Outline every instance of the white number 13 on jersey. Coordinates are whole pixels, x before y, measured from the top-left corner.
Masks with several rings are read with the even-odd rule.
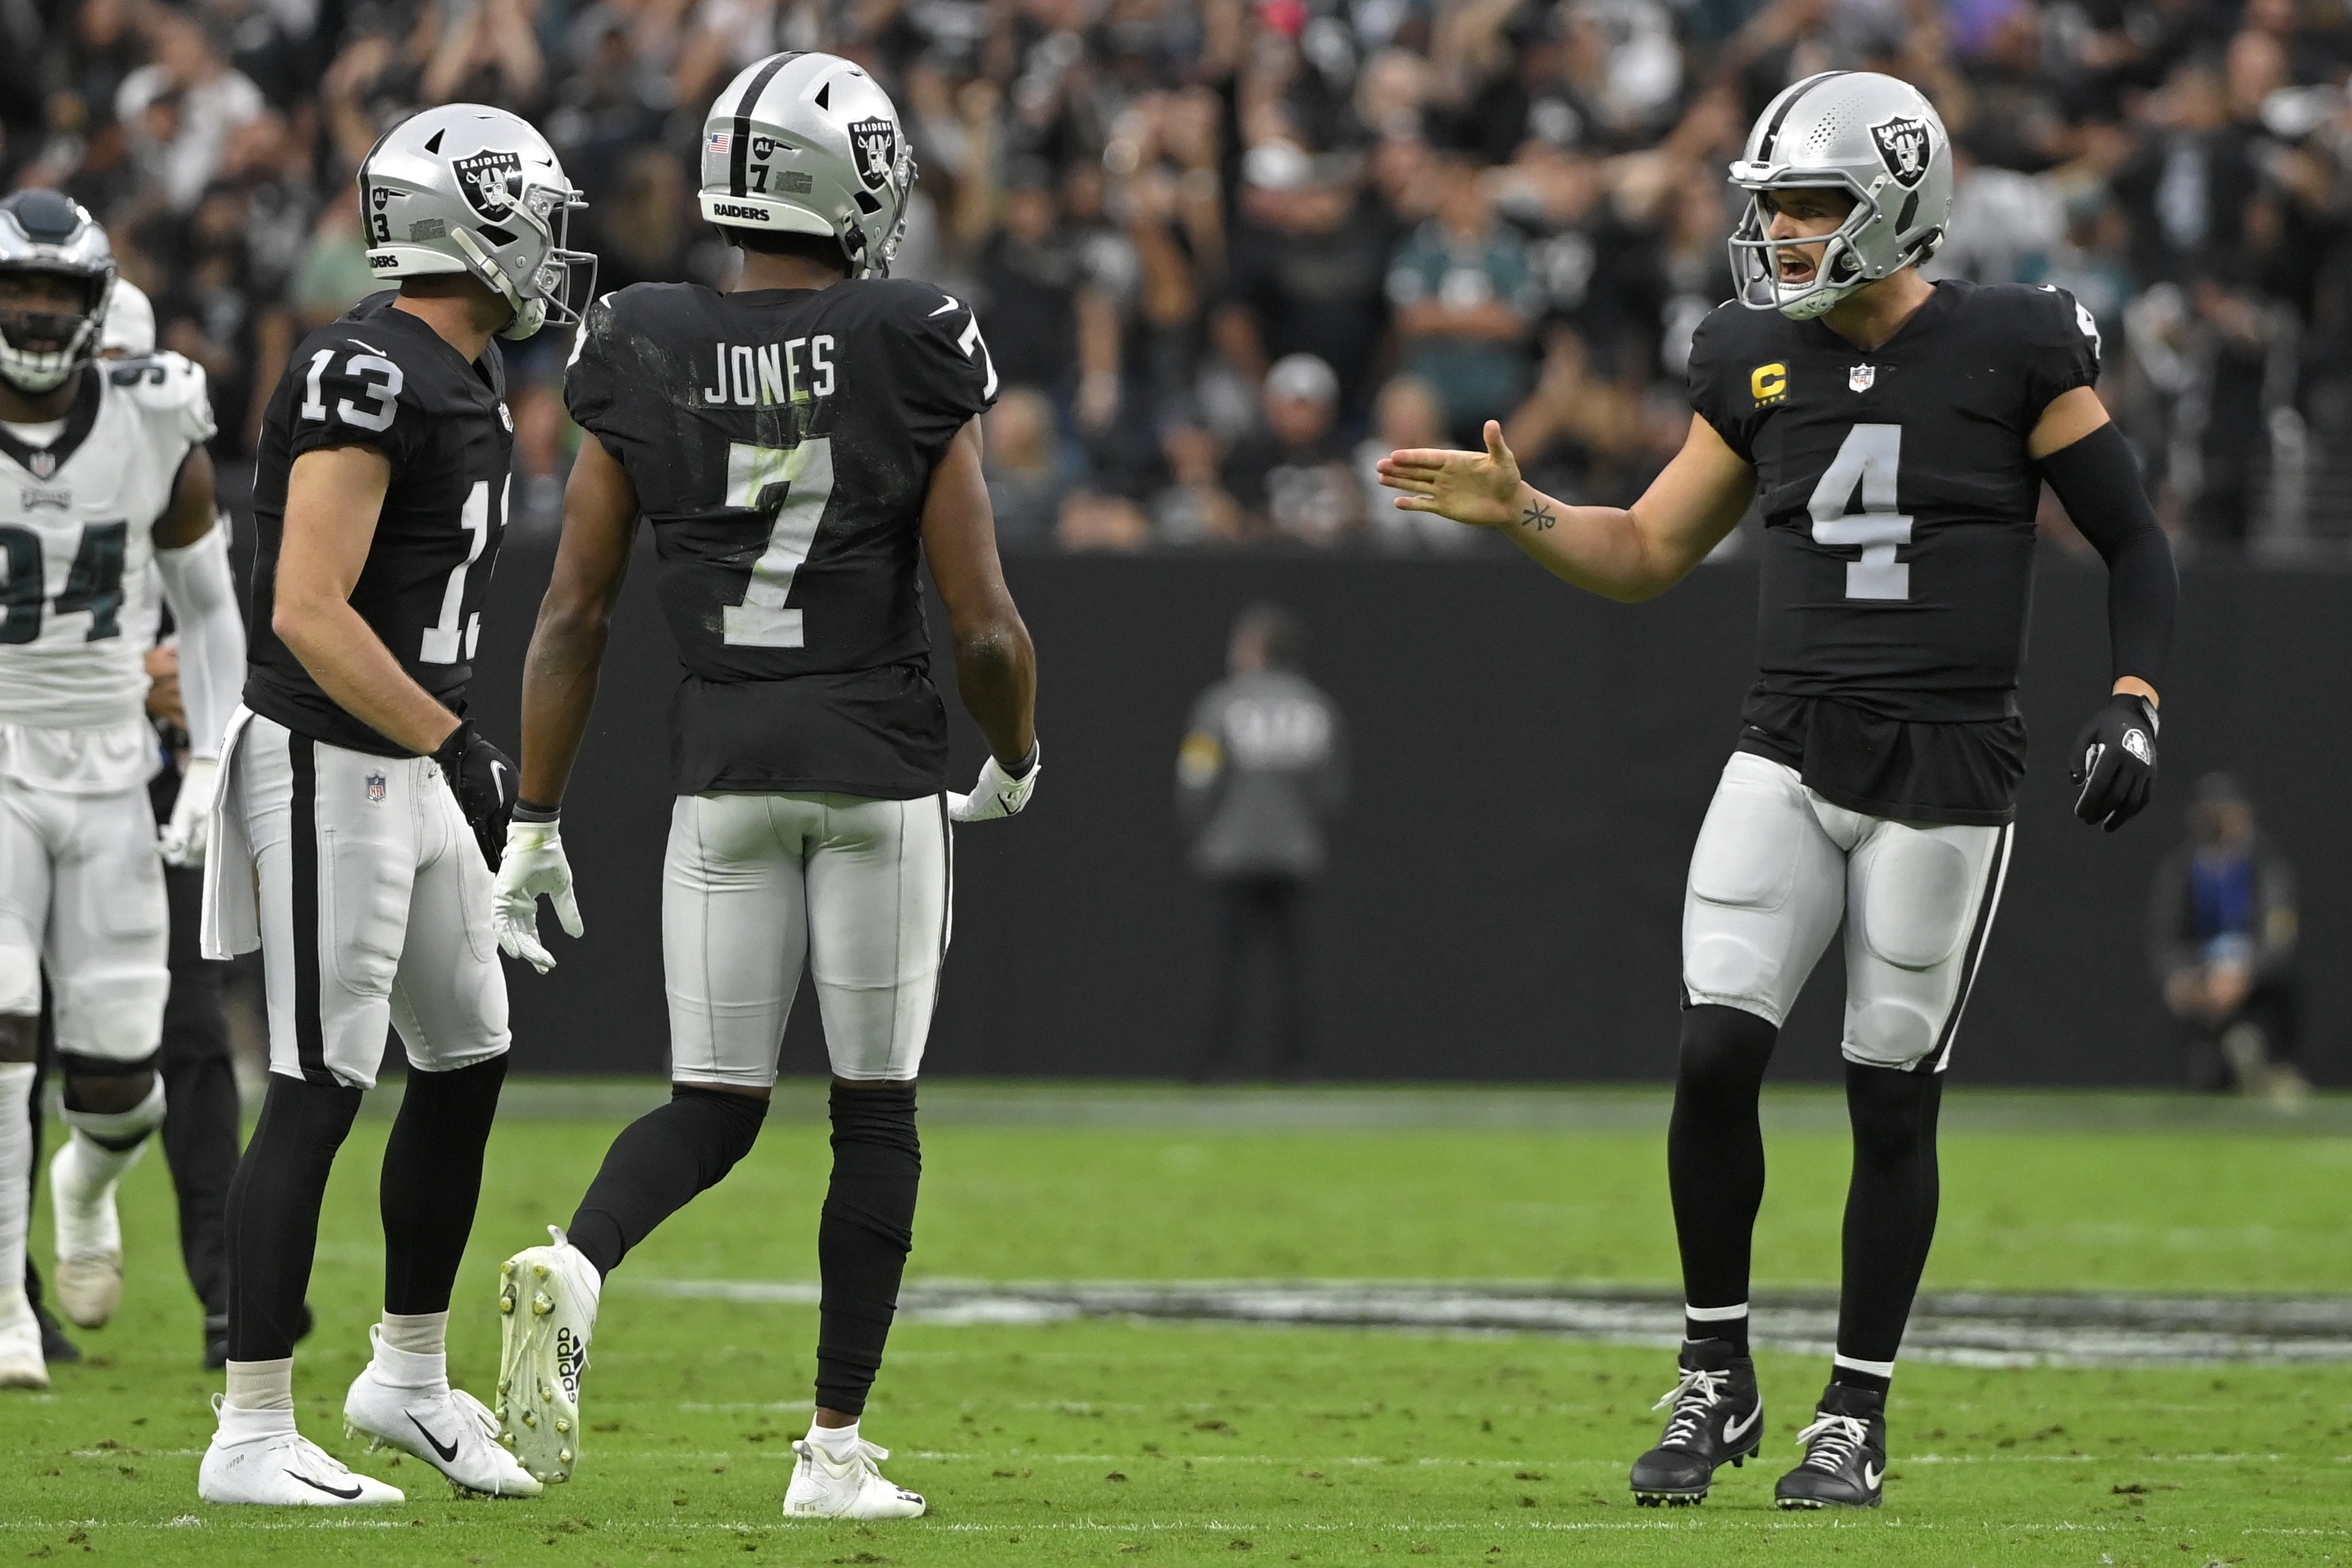
[[[740,443],[730,444],[727,506],[755,510],[772,486],[785,486],[785,497],[775,511],[766,548],[753,566],[742,599],[723,608],[722,640],[728,646],[797,648],[805,646],[803,610],[786,606],[798,569],[809,557],[835,485],[829,437],[814,437],[787,449]]]
[[[1909,564],[1896,561],[1897,548],[1912,542],[1914,519],[1896,510],[1902,427],[1896,424],[1854,424],[1809,500],[1813,540],[1826,547],[1861,547],[1861,558],[1846,566],[1846,595],[1849,599],[1907,600]],[[1857,489],[1861,491],[1862,511],[1848,512]]]

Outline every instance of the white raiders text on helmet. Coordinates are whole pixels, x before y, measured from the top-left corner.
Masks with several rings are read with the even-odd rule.
[[[117,271],[108,237],[89,212],[60,193],[38,188],[18,191],[0,200],[0,273],[29,272],[59,275],[77,280],[83,306],[78,313],[40,312],[0,305],[0,378],[27,395],[52,392],[99,353],[109,293]]]
[[[853,278],[887,278],[906,224],[916,166],[897,111],[888,96],[860,67],[832,54],[793,51],[771,56],[744,70],[720,92],[705,121],[699,200],[702,216],[723,228],[830,236],[839,243]]]
[[[1776,310],[1795,321],[1817,317],[1864,285],[1930,258],[1942,241],[1952,201],[1953,179],[1949,138],[1935,109],[1918,90],[1895,78],[1870,72],[1831,71],[1807,78],[1782,91],[1759,118],[1729,177],[1749,198],[1728,246],[1739,301],[1753,310]],[[1824,186],[1847,192],[1855,205],[1831,236],[1777,241],[1768,237],[1772,215],[1763,206],[1765,192]],[[1801,283],[1784,280],[1778,262],[1782,247],[1822,246],[1820,263]]]
[[[371,272],[378,279],[468,273],[507,300],[516,313],[500,336],[527,339],[547,322],[576,323],[580,313],[572,300],[593,298],[593,256],[567,248],[569,214],[587,204],[568,180],[550,144],[530,124],[504,110],[481,105],[456,104],[425,110],[384,133],[362,164],[359,175]],[[574,268],[586,268],[590,281],[574,290],[570,275]]]

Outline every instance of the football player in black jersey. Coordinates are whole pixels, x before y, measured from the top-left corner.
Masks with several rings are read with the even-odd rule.
[[[570,268],[588,259],[562,247],[576,195],[543,138],[505,110],[459,104],[420,112],[380,139],[358,174],[374,275],[399,283],[302,342],[267,410],[254,500],[257,532],[249,679],[227,734],[208,867],[203,939],[208,957],[263,949],[272,1069],[263,1110],[231,1189],[227,1395],[198,1481],[206,1501],[322,1504],[399,1502],[401,1492],[347,1468],[296,1432],[290,1368],[329,1170],[396,1026],[411,1069],[383,1164],[385,1313],[344,1405],[345,1428],[416,1457],[469,1491],[513,1497],[541,1489],[501,1447],[487,1408],[448,1383],[445,1345],[449,1295],[470,1227],[509,1045],[507,999],[491,923],[492,877],[516,789],[515,767],[464,716],[482,601],[504,526],[513,434],[497,337],[527,338],[563,307]]]
[[[1916,269],[1942,239],[1952,195],[1949,145],[1935,110],[1907,84],[1875,73],[1828,72],[1796,83],[1767,107],[1730,175],[1749,204],[1730,247],[1741,291],[1697,329],[1689,368],[1695,416],[1681,453],[1631,510],[1567,506],[1528,487],[1493,423],[1485,454],[1400,450],[1380,465],[1401,506],[1503,530],[1544,566],[1574,584],[1622,602],[1664,593],[1704,558],[1755,502],[1763,521],[1759,681],[1692,858],[1684,915],[1684,1026],[1668,1163],[1687,1296],[1685,1338],[1664,1440],[1634,1465],[1631,1486],[1643,1503],[1698,1501],[1720,1464],[1756,1456],[1764,1430],[1747,1331],[1750,1242],[1765,1177],[1757,1096],[1780,1025],[1829,940],[1844,924],[1848,990],[1843,1046],[1856,1153],[1843,1234],[1844,1277],[1832,1378],[1802,1436],[1807,1457],[1776,1488],[1781,1507],[1876,1506],[1886,1464],[1885,1394],[1932,1235],[1937,1198],[1935,1129],[1940,1085],[2003,881],[2025,743],[2013,694],[2023,651],[2038,497],[2046,479],[2107,564],[2114,688],[2071,754],[2078,816],[2113,831],[2144,806],[2155,776],[2158,692],[2171,637],[2177,588],[2172,560],[2126,446],[2095,395],[2099,341],[2091,315],[2058,289],[1927,282]]]
[[[937,995],[950,903],[950,826],[1018,813],[1039,779],[1031,642],[1003,582],[982,469],[979,416],[994,400],[998,380],[970,307],[934,287],[887,278],[915,174],[895,107],[862,68],[832,55],[792,51],[758,61],[721,91],[702,137],[701,211],[745,255],[735,290],[641,283],[594,304],[567,378],[568,406],[588,434],[569,482],[562,542],[525,668],[522,790],[498,886],[501,942],[545,970],[552,962],[535,934],[536,898],[548,895],[567,931],[582,930],[557,826],[638,518],[651,525],[661,602],[686,671],[670,715],[675,799],[663,893],[664,957],[671,1026],[673,1100],[622,1132],[567,1227],[505,1266],[501,1426],[525,1465],[544,1480],[568,1478],[579,1453],[579,1394],[603,1280],[659,1222],[723,1177],[753,1144],[767,1109],[789,1005],[805,963],[814,982],[831,1060],[834,1168],[816,1243],[823,1285],[814,1415],[783,1500],[786,1516],[882,1519],[921,1514],[924,1500],[884,1479],[858,1422],[881,1360],[910,1240],[919,1172],[915,1084]],[[946,716],[931,680],[918,571],[927,557],[951,625],[961,693],[992,752],[971,795],[945,794]]]

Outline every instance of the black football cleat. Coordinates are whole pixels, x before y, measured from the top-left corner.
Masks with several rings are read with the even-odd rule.
[[[1884,1393],[1831,1384],[1823,1394],[1814,1422],[1799,1435],[1808,1450],[1804,1462],[1780,1479],[1776,1488],[1776,1502],[1783,1510],[1832,1507],[1877,1508],[1882,1504],[1887,1443]]]
[[[1735,1354],[1727,1341],[1685,1341],[1680,1355],[1681,1382],[1657,1404],[1673,1409],[1659,1445],[1634,1462],[1630,1486],[1640,1507],[1688,1506],[1702,1502],[1709,1491],[1716,1469],[1727,1461],[1736,1467],[1760,1452],[1763,1430],[1762,1409],[1752,1358]]]

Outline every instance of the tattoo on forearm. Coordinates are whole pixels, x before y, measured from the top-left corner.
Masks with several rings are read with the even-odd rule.
[[[1550,507],[1539,499],[1524,509],[1522,515],[1522,525],[1540,531],[1551,529],[1555,521],[1555,515]]]

